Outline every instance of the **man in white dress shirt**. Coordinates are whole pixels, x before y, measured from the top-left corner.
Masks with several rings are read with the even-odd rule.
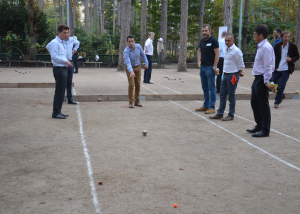
[[[212,119],[222,119],[222,121],[229,121],[234,119],[236,100],[235,93],[239,79],[239,77],[244,77],[243,70],[245,67],[243,59],[243,55],[241,50],[235,46],[234,42],[234,38],[233,34],[227,34],[225,37],[225,43],[227,47],[224,52],[224,56],[223,79],[221,84],[220,97],[220,105],[216,115],[209,118]],[[229,112],[227,117],[223,118],[224,111],[225,111],[227,95],[230,103],[229,108]]]
[[[152,68],[152,64],[153,46],[153,42],[155,35],[154,31],[149,33],[149,38],[147,39],[145,43],[144,50],[145,53],[149,64],[147,69],[145,70],[144,71],[144,79],[143,83],[153,84],[154,83],[150,81],[151,79]]]

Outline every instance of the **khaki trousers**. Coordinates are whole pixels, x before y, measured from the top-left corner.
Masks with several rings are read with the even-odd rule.
[[[140,92],[141,74],[141,65],[137,65],[139,66],[132,67],[135,74],[135,78],[129,78],[130,74],[130,73],[127,69],[127,65],[126,68],[126,73],[128,78],[129,88],[128,86],[128,91],[129,103],[134,103],[134,102],[138,103],[139,101]],[[135,88],[135,102],[133,96],[134,86]]]

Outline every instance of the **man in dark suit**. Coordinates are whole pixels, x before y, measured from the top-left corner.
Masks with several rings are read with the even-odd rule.
[[[295,65],[294,64],[299,58],[299,54],[298,49],[296,44],[289,42],[290,36],[290,32],[286,31],[284,31],[281,35],[282,42],[277,43],[274,48],[275,56],[276,57],[275,62],[275,70],[272,75],[274,84],[278,84],[277,93],[275,99],[274,108],[278,108],[279,104],[285,99],[284,90],[287,82],[289,78],[289,75],[293,73]]]

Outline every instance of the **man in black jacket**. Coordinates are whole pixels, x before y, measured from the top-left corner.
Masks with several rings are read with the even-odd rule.
[[[275,99],[274,108],[278,108],[279,104],[281,103],[284,98],[285,100],[284,90],[290,74],[294,72],[295,65],[294,64],[299,58],[299,54],[298,49],[296,44],[289,42],[290,36],[290,32],[286,31],[285,31],[281,34],[282,42],[277,43],[274,48],[275,58],[276,56],[275,63],[275,70],[272,75],[274,84],[278,84],[277,93]]]

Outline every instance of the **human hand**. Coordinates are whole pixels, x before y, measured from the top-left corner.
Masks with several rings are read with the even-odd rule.
[[[144,68],[145,70],[148,69],[148,66],[144,65]]]
[[[201,65],[201,62],[199,60],[198,62],[198,66],[200,69]]]
[[[75,50],[72,50],[72,55],[73,55],[77,52]]]
[[[135,78],[135,73],[132,71],[130,74],[129,78]]]
[[[67,65],[68,67],[72,67],[73,66],[71,62],[69,61],[67,61]]]
[[[239,76],[242,77],[244,76],[244,72],[243,71],[239,71]]]
[[[145,53],[148,53],[150,51],[146,50],[145,49]]]
[[[217,68],[215,69],[213,69],[215,75],[219,75],[219,69]]]
[[[291,62],[291,58],[289,56],[288,58],[287,56],[286,61]]]
[[[265,83],[266,86],[269,90],[274,91],[275,91],[275,85],[270,85],[267,83]]]

